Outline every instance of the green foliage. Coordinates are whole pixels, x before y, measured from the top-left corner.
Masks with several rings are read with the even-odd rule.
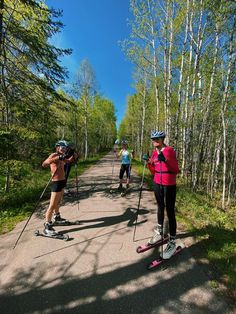
[[[63,25],[59,20],[61,12],[48,8],[43,2],[34,0],[26,2],[22,0],[11,1],[4,0],[4,8],[0,9],[1,30],[0,35],[0,69],[2,74],[0,78],[0,109],[1,113],[0,126],[0,139],[1,143],[0,150],[0,173],[4,175],[1,179],[2,187],[8,194],[12,188],[15,192],[19,188],[21,180],[28,177],[29,168],[34,169],[39,169],[42,161],[53,151],[55,143],[58,139],[64,138],[74,143],[81,156],[84,152],[85,142],[85,124],[84,119],[86,110],[88,109],[88,134],[89,140],[88,155],[92,155],[101,150],[111,147],[116,136],[116,122],[114,105],[108,100],[102,99],[96,100],[97,104],[92,102],[89,98],[85,109],[83,101],[87,91],[85,87],[89,84],[89,94],[95,86],[95,76],[87,61],[82,63],[80,81],[84,86],[80,85],[78,91],[78,99],[73,99],[63,91],[56,91],[57,85],[63,83],[67,74],[66,70],[60,65],[59,58],[71,53],[71,49],[62,49],[52,45],[50,39],[53,35],[60,31]],[[89,75],[89,80],[83,83],[82,79],[85,69]],[[2,34],[4,34],[4,40],[2,40]],[[102,139],[98,142],[98,137]]]
[[[2,176],[0,176],[0,234],[5,233],[13,229],[18,222],[26,219],[33,210],[37,202],[49,179],[49,174],[48,170],[42,170],[38,171],[31,169],[27,164],[27,175],[22,176],[20,181],[15,182],[14,188],[10,189],[9,193],[5,193],[2,188],[4,183]],[[102,153],[98,154],[91,158],[84,160],[79,161],[77,169],[74,167],[72,167],[70,175],[68,184],[70,184],[70,180],[74,182],[73,176],[74,178],[77,170],[77,175],[81,174],[87,169],[93,165],[107,152]],[[50,188],[48,188],[42,199],[48,199],[50,196]]]
[[[136,90],[134,95],[128,98],[126,111],[118,131],[119,138],[128,137],[130,146],[134,147],[138,156],[150,148],[150,129],[161,129],[167,132],[166,144],[175,147],[184,182],[197,191],[205,190],[211,196],[221,193],[221,207],[226,208],[226,203],[234,205],[236,163],[235,152],[235,112],[234,108],[235,90],[235,5],[233,1],[187,1],[182,0],[168,1],[160,1],[137,0],[131,1],[130,8],[133,15],[129,22],[131,29],[130,37],[122,42],[122,47],[128,57],[135,65],[134,85]]]

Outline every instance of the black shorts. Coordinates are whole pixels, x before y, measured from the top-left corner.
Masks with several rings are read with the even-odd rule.
[[[52,181],[51,186],[51,192],[61,192],[62,190],[66,185],[66,180],[61,180],[57,181]]]

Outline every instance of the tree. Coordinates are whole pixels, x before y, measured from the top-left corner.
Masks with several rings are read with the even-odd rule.
[[[70,50],[59,49],[50,44],[48,40],[52,35],[59,31],[62,25],[59,21],[55,21],[61,13],[54,10],[49,10],[42,2],[17,0],[12,1],[6,0],[1,0],[0,5],[0,97],[1,122],[0,135],[3,144],[2,151],[4,170],[6,178],[5,191],[9,190],[11,167],[14,164],[30,157],[29,151],[27,155],[21,147],[29,147],[32,142],[39,143],[44,136],[45,132],[41,133],[36,121],[44,118],[49,115],[49,106],[51,102],[55,97],[59,97],[55,89],[58,84],[63,82],[67,72],[59,65],[59,57],[70,53]]]
[[[82,114],[83,119],[84,141],[84,156],[86,160],[88,153],[88,129],[90,113],[91,106],[93,102],[93,98],[97,92],[97,85],[96,80],[95,73],[92,67],[87,59],[83,59],[81,63],[79,70],[78,69],[76,80],[74,84],[72,93],[76,96],[78,100],[80,105],[79,107]]]

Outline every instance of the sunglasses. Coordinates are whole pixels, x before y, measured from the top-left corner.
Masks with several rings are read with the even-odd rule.
[[[60,146],[60,149],[64,151],[68,150],[66,149],[68,148],[64,146]]]

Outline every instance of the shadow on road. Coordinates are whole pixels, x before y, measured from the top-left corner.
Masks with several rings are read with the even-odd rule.
[[[20,270],[12,276],[12,282],[4,287],[5,292],[0,295],[1,312],[5,314],[24,313],[103,313],[143,313],[147,314],[162,313],[162,309],[165,308],[165,313],[230,313],[229,309],[226,309],[224,304],[217,299],[214,294],[207,294],[207,277],[202,275],[197,264],[189,262],[190,256],[184,251],[176,256],[165,264],[165,269],[159,268],[150,273],[146,269],[146,264],[158,254],[154,250],[148,257],[144,254],[142,260],[127,266],[115,264],[111,265],[113,270],[100,274],[95,272],[99,264],[99,255],[94,252],[94,259],[93,263],[94,273],[89,275],[85,273],[79,278],[71,277],[70,272],[70,267],[74,266],[79,267],[80,263],[80,259],[83,252],[78,251],[78,255],[69,265],[58,262],[54,264],[57,270],[58,276],[52,280],[48,279],[47,273],[39,270],[37,266],[29,268],[27,272]],[[200,300],[196,292],[201,287],[206,294]],[[177,273],[173,271],[177,266],[181,270]],[[154,280],[155,284],[150,284],[148,278]],[[14,282],[14,291],[11,290]],[[166,275],[160,275],[164,271]],[[92,244],[88,241],[87,246]],[[129,287],[134,285],[135,289]]]

